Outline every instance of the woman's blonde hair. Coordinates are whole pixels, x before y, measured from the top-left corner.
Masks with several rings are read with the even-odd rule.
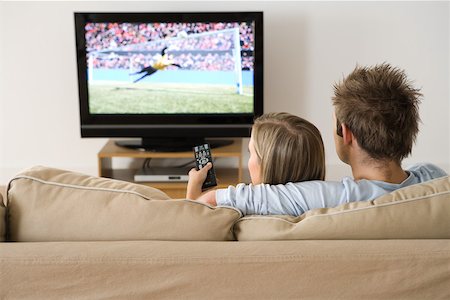
[[[311,123],[297,116],[287,113],[268,113],[261,116],[255,120],[252,130],[252,136],[254,148],[259,160],[261,168],[261,179],[262,183],[271,184],[284,184],[288,182],[297,182],[311,180],[324,180],[325,176],[325,155],[323,141],[319,130]]]

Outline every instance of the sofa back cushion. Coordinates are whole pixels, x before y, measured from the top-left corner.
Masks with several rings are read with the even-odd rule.
[[[3,198],[2,194],[0,192],[0,242],[1,242],[5,241],[6,227],[6,219],[5,221],[6,215],[6,209],[4,205]]]
[[[447,176],[430,181],[400,189],[371,201],[353,202],[334,208],[314,209],[298,217],[280,216],[248,216],[241,219],[235,224],[234,230],[237,240],[288,240],[311,239],[431,239],[450,238],[450,177]]]
[[[94,177],[73,172],[44,167],[35,167],[16,176],[8,185],[7,213],[8,231],[7,236],[9,241],[85,241],[128,240],[233,240],[232,225],[242,216],[239,211],[233,208],[213,207],[190,200],[172,200],[162,191],[146,186],[111,179]]]

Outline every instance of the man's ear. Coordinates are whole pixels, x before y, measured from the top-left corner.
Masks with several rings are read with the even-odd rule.
[[[336,119],[336,134],[341,137],[343,137],[342,129],[341,122],[340,124],[339,120]]]
[[[342,134],[342,136],[344,144],[351,144],[354,137],[352,132],[349,127],[345,124],[341,124]]]

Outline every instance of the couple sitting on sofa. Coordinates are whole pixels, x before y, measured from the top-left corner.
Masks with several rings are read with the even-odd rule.
[[[248,163],[252,184],[248,185],[244,184],[202,193],[201,186],[211,165],[197,171],[194,169],[190,171],[186,198],[193,199],[213,205],[231,206],[239,209],[244,214],[273,214],[298,216],[309,210],[316,208],[333,207],[349,202],[371,200],[397,189],[447,175],[443,170],[432,164],[417,164],[407,170],[402,169],[401,161],[410,154],[418,132],[419,115],[418,110],[421,95],[418,89],[413,88],[403,71],[384,63],[373,67],[358,67],[340,83],[335,85],[333,98],[335,125],[334,135],[336,150],[340,159],[352,168],[353,178],[345,178],[339,182],[325,181],[325,159],[323,142],[319,130],[311,123],[299,117],[286,113],[272,113],[263,115],[255,121],[249,145],[250,156]]]

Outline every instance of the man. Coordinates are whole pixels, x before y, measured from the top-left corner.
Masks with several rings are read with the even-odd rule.
[[[135,75],[145,73],[143,76],[135,80],[134,83],[138,82],[144,78],[153,74],[159,70],[164,70],[166,67],[171,66],[175,66],[179,68],[181,68],[180,64],[176,64],[171,60],[169,58],[167,52],[167,47],[165,47],[161,52],[161,54],[155,63],[151,66],[145,67],[141,70],[138,72],[130,74],[131,75]]]
[[[407,170],[402,169],[401,161],[410,154],[418,132],[419,115],[418,111],[421,95],[418,90],[413,88],[403,71],[385,63],[371,67],[358,67],[340,83],[334,86],[333,104],[335,109],[335,145],[337,154],[342,161],[350,165],[354,178],[347,177],[338,182],[324,181],[308,181],[278,185],[269,185],[265,184],[253,185],[240,184],[236,186],[205,193],[198,200],[214,205],[223,205],[236,207],[246,214],[286,214],[298,216],[308,210],[325,207],[334,207],[347,202],[371,200],[397,189],[447,175],[443,170],[431,164],[417,164]],[[209,166],[197,172],[194,176],[205,176]]]

